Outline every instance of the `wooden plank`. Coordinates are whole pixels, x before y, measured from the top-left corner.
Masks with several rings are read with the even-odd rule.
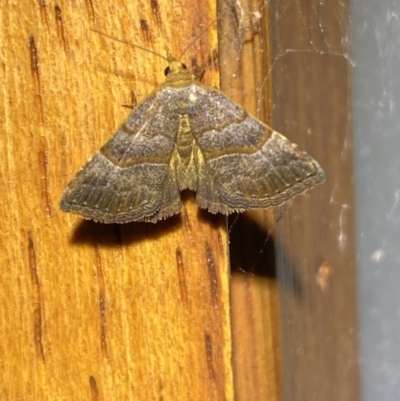
[[[248,213],[234,222],[231,229],[232,298],[235,387],[237,400],[356,400],[360,398],[358,383],[357,323],[353,208],[350,91],[350,69],[348,43],[349,2],[329,2],[277,0],[266,3],[262,1],[236,1],[224,23],[220,41],[222,90],[251,112],[298,144],[321,163],[327,175],[327,182],[277,210],[275,214]],[[277,273],[280,284],[279,293],[276,285]],[[227,2],[220,0],[226,8]]]
[[[355,243],[354,228],[353,169],[352,149],[349,39],[349,1],[299,1],[282,0],[270,3],[271,38],[271,71],[273,79],[273,124],[275,129],[284,133],[319,161],[326,174],[326,183],[299,197],[279,211],[282,215],[277,226],[277,266],[281,284],[282,333],[284,400],[297,400],[352,401],[360,399],[358,383],[358,365]]]
[[[231,346],[226,222],[224,218],[198,211],[190,194],[184,194],[185,204],[182,214],[156,224],[100,225],[60,212],[58,204],[63,188],[85,161],[108,139],[130,112],[120,106],[131,101],[131,88],[138,102],[163,80],[165,61],[150,54],[110,40],[90,31],[92,27],[164,54],[168,50],[177,55],[215,16],[215,6],[211,0],[177,0],[172,3],[152,1],[97,2],[79,0],[74,2],[5,2],[0,9],[2,70],[0,116],[4,128],[1,143],[1,233],[0,336],[1,399],[70,400],[233,400],[231,361]],[[219,80],[214,58],[217,46],[216,26],[208,30],[186,53],[183,61],[197,72],[205,67],[204,83],[216,86]]]
[[[248,212],[230,219],[230,246],[232,277],[232,326],[234,361],[235,394],[237,401],[277,401],[282,400],[280,327],[279,298],[275,267],[274,236],[275,217],[272,210]],[[233,4],[222,0],[218,3],[221,16],[220,39],[221,90],[250,113],[271,126],[271,104],[270,77],[266,72],[269,68],[269,44],[271,39],[269,35],[268,6],[260,1],[242,1]]]

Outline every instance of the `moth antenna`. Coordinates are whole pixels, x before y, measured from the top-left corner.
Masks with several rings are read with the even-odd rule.
[[[159,57],[168,62],[169,62],[168,58],[165,57],[160,54],[149,49],[136,44],[130,42],[110,35],[103,32],[99,31],[95,29],[90,28],[90,30],[99,34],[106,37],[121,43],[130,45],[132,47],[138,48],[142,50],[152,54]]]
[[[192,45],[195,42],[214,24],[229,10],[225,10],[214,20],[210,23],[204,28],[200,32],[196,37],[192,39],[189,43],[184,49],[181,53],[178,59],[180,61],[184,54]]]
[[[213,21],[204,28],[203,29],[196,37],[192,39],[189,43],[184,49],[181,53],[178,59],[180,61],[184,54],[192,45],[194,43],[203,35],[203,33],[207,31],[218,19],[216,19]]]

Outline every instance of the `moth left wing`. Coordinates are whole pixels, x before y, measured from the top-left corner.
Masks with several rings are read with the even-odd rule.
[[[199,101],[195,112],[191,116],[191,127],[198,144],[199,159],[197,190],[196,200],[200,207],[208,209],[212,213],[220,212],[226,214],[233,212],[279,205],[319,183],[325,180],[323,171],[315,160],[283,136],[249,115],[242,109],[216,90],[207,90],[207,96],[198,96]],[[206,115],[212,116],[212,122],[208,123]],[[202,86],[199,91],[204,90]]]
[[[178,130],[178,120],[176,116],[166,113],[162,102],[157,101],[157,91],[139,104],[116,133],[87,163],[77,174],[64,190],[60,205],[62,210],[79,214],[85,218],[105,223],[122,223],[134,221],[156,221],[170,216],[179,212],[181,205],[180,195],[176,180],[169,166],[170,157],[174,146],[176,134]]]

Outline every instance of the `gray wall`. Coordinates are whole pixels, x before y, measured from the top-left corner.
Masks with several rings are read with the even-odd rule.
[[[363,401],[400,401],[400,395],[400,0],[353,0],[352,20],[353,24],[352,52],[353,70],[353,101],[354,111],[355,153],[356,221],[358,248],[361,373]]]

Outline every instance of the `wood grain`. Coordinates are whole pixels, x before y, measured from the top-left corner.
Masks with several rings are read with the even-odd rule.
[[[284,400],[296,401],[322,400],[327,401],[355,401],[360,399],[358,369],[358,337],[356,275],[356,249],[354,227],[353,166],[352,151],[350,30],[350,1],[300,1],[295,3],[287,0],[270,3],[271,38],[271,73],[273,85],[272,97],[274,105],[273,120],[274,127],[292,139],[319,161],[326,174],[326,182],[303,196],[295,199],[289,207],[281,208],[282,217],[277,225],[276,247],[277,269],[280,285],[280,291]]]
[[[275,267],[274,238],[275,217],[273,210],[264,211],[254,211],[230,218],[230,247],[232,278],[232,330],[234,354],[234,374],[235,394],[237,401],[282,401],[282,378],[279,299],[277,276]],[[221,13],[227,13],[221,17],[220,38],[221,82],[221,90],[252,114],[271,126],[271,78],[267,73],[269,66],[269,46],[271,39],[269,33],[269,8],[261,1],[242,1],[234,4],[220,0],[219,5]]]
[[[77,217],[60,212],[58,204],[63,188],[79,168],[112,134],[130,112],[120,105],[141,99],[163,80],[165,61],[139,49],[114,42],[90,31],[95,28],[165,55],[167,50],[178,55],[196,34],[216,17],[215,7],[211,1],[176,0],[172,4],[156,1],[128,1],[112,4],[88,0],[72,2],[4,2],[0,10],[1,30],[1,86],[0,118],[2,123],[1,158],[1,229],[0,342],[1,399],[68,400],[233,400],[229,308],[229,281],[226,219],[199,211],[190,193],[184,193],[185,206],[181,215],[156,224],[103,225],[81,220]],[[216,87],[218,81],[216,28],[212,27],[185,53],[183,61],[196,72],[206,69],[203,82]]]
[[[353,191],[349,35],[349,2],[294,1],[289,0],[263,1],[243,1],[231,3],[229,16],[223,25],[220,43],[222,91],[312,155],[324,168],[327,178],[326,183],[293,200],[290,204],[264,213],[247,213],[230,223],[232,279],[232,316],[235,388],[237,400],[283,400],[287,401],[360,400],[358,376],[357,310]],[[221,4],[226,7],[227,1],[221,0]]]

